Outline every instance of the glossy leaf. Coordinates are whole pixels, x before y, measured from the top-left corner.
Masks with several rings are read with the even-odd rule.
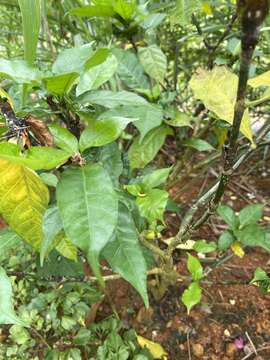
[[[81,75],[78,85],[76,89],[76,95],[78,96],[90,90],[94,90],[101,86],[104,83],[110,79],[115,73],[117,69],[118,65],[117,59],[114,55],[110,55],[104,62],[87,70]]]
[[[69,12],[72,15],[74,15],[82,17],[112,17],[116,14],[112,6],[108,5],[89,5],[91,6],[86,6],[74,8]]]
[[[79,73],[84,70],[84,67],[87,61],[92,57],[93,53],[92,47],[88,44],[83,46],[66,49],[59,54],[57,58],[52,67],[52,71],[56,74]]]
[[[146,282],[147,278],[147,268],[138,238],[139,234],[138,233],[131,215],[128,209],[124,205],[120,204],[119,209],[118,221],[113,240],[108,243],[104,249],[103,254],[111,266],[114,271],[118,273],[135,287],[143,299],[147,308],[149,305]]]
[[[54,142],[56,146],[62,149],[71,154],[75,154],[79,150],[78,141],[74,135],[67,129],[62,127],[57,124],[53,124],[49,125],[50,132],[51,132],[54,138]]]
[[[231,124],[233,123],[234,107],[236,99],[238,81],[238,77],[227,69],[226,67],[215,67],[214,69],[210,70],[199,69],[195,75],[194,74],[190,82],[190,86],[194,93],[195,97],[203,102],[207,109],[214,112],[219,118]],[[240,131],[252,142],[252,134],[248,110],[246,110],[241,123]]]
[[[77,99],[79,103],[84,104],[95,104],[103,106],[107,108],[115,108],[119,106],[129,105],[130,106],[144,105],[148,103],[145,99],[134,93],[126,91],[113,92],[108,90],[101,90],[95,91],[87,92],[81,96]]]
[[[90,264],[96,276],[100,277],[98,261],[100,252],[108,242],[112,235],[117,223],[118,213],[118,202],[109,176],[100,165],[89,163],[88,165],[78,168],[72,167],[64,171],[57,187],[57,201],[64,227],[65,232],[75,246],[83,250],[87,255]]]
[[[197,257],[195,257],[188,253],[188,256],[187,267],[192,276],[192,278],[195,282],[196,281],[200,280],[203,276],[203,269],[201,264]]]
[[[139,53],[138,51],[140,61],[144,68],[146,73],[152,78],[156,80],[158,82],[162,82],[166,73],[167,67],[167,60],[166,56],[162,51],[157,45],[151,45],[151,46],[139,48]]]
[[[19,318],[17,316],[15,313],[12,302],[12,290],[11,283],[5,271],[1,266],[0,268],[0,324],[15,324],[23,326],[27,326],[27,324]]]
[[[123,81],[125,85],[132,89],[138,88],[142,89],[149,88],[149,83],[147,78],[144,73],[144,70],[136,55],[131,51],[119,49],[113,49],[113,53],[116,57],[119,63],[118,70],[117,68],[117,73],[122,81]]]
[[[200,286],[198,282],[192,282],[189,286],[184,292],[181,297],[182,301],[186,307],[187,309],[188,314],[190,314],[190,310],[197,304],[200,302],[202,293]]]
[[[241,210],[239,214],[240,228],[240,229],[250,224],[254,224],[256,223],[262,218],[264,205],[260,204],[250,204],[252,205],[248,205]]]
[[[26,61],[31,65],[33,64],[36,58],[36,53],[40,29],[41,17],[41,0],[18,0],[22,16],[22,20],[24,41],[24,56]]]
[[[7,142],[2,142],[4,143],[0,143],[0,159],[7,160],[15,164],[23,165],[35,170],[49,170],[54,168],[66,162],[71,155],[71,154],[66,151],[61,150],[48,147],[40,147],[36,146],[22,152],[21,151],[19,146],[15,144]]]
[[[0,59],[0,77],[5,78],[5,79],[9,78],[21,84],[29,84],[33,82],[37,82],[41,78],[41,74],[39,70],[36,68],[27,64],[27,62],[23,60],[10,60]]]
[[[162,126],[152,130],[146,135],[140,144],[140,137],[136,137],[134,141],[129,150],[128,155],[130,163],[131,168],[142,168],[146,166],[149,162],[153,160],[163,144],[165,140],[166,136],[171,134],[171,130],[167,127]]]
[[[79,74],[75,72],[71,73],[69,73],[57,75],[52,76],[43,78],[43,81],[45,85],[45,87],[48,93],[61,96],[69,93],[76,81],[79,76]]]
[[[80,150],[83,151],[90,147],[96,147],[105,145],[112,142],[117,139],[130,121],[130,119],[120,118],[116,117],[109,119],[101,119],[93,120],[83,132],[80,138]]]
[[[49,201],[49,196],[48,189],[37,175],[31,170],[22,166],[8,162],[9,161],[0,160],[0,212],[5,220],[14,231],[22,238],[36,249],[39,249],[43,237],[42,226],[43,217]]]

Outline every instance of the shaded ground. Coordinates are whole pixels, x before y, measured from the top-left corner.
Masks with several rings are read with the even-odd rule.
[[[255,268],[259,266],[270,273],[270,258],[268,253],[258,248],[247,249],[245,257],[241,259],[234,257],[212,272],[203,284],[203,300],[201,305],[194,307],[189,317],[179,298],[186,287],[182,282],[174,287],[158,302],[152,296],[151,307],[149,311],[145,311],[140,300],[134,291],[125,283],[121,280],[110,284],[110,289],[124,323],[128,326],[134,326],[139,334],[162,344],[169,353],[169,359],[190,359],[213,360],[243,359],[270,360],[270,294],[263,294],[258,288],[248,283],[252,280]],[[270,224],[270,174],[264,168],[270,168],[269,163],[263,168],[257,168],[257,160],[253,159],[248,165],[243,166],[233,178],[225,197],[224,201],[238,211],[245,205],[253,202],[265,204],[263,224]],[[210,169],[208,174],[201,176],[194,175],[186,179],[173,190],[173,195],[177,194],[176,198],[183,208],[187,207],[192,199],[215,178],[215,171]],[[225,227],[217,218],[212,218],[198,233],[198,239],[216,240]],[[176,269],[181,274],[186,274],[185,256],[179,254],[176,257]],[[175,216],[168,216],[167,221],[172,235],[177,228],[179,221]],[[204,260],[206,266],[210,265],[215,259],[211,253],[212,258]],[[244,348],[238,349],[235,344],[236,339],[244,344]],[[100,308],[100,315],[104,309]],[[188,187],[184,188],[187,183]]]

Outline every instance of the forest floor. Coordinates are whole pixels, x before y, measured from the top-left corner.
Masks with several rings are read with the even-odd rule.
[[[248,248],[243,258],[233,257],[212,272],[203,283],[203,296],[201,304],[194,307],[189,316],[180,300],[181,295],[188,284],[180,283],[170,288],[168,292],[158,301],[151,295],[151,306],[149,310],[145,310],[141,301],[136,293],[128,284],[121,280],[111,283],[109,288],[122,320],[127,327],[134,327],[138,334],[163,345],[167,352],[169,360],[196,360],[243,360],[247,359],[270,360],[270,294],[264,294],[255,285],[249,285],[255,270],[259,266],[270,273],[270,257],[267,252],[259,248]],[[253,159],[241,167],[233,177],[223,201],[238,211],[245,205],[253,203],[265,203],[263,224],[270,225],[270,174],[266,169],[270,169],[270,160],[264,169],[258,167],[257,159]],[[211,169],[203,175],[194,174],[190,177],[185,179],[172,190],[172,195],[185,211],[199,192],[205,189],[215,178],[216,172]],[[195,238],[216,241],[225,227],[218,217],[212,217],[210,221],[197,233]],[[182,275],[186,275],[186,256],[176,251],[175,258],[175,269]],[[175,233],[179,224],[179,218],[168,214],[166,221],[171,235]],[[211,265],[219,255],[211,253],[204,261],[205,266]],[[102,306],[98,312],[97,318],[102,314]],[[240,344],[241,350],[235,344]]]

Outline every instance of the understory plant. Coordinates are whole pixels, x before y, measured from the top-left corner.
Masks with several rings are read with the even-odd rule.
[[[173,251],[183,251],[189,273],[187,288],[181,298],[189,313],[201,298],[200,280],[207,274],[196,255],[219,251],[225,259],[229,251],[243,257],[245,247],[260,246],[269,251],[267,230],[257,223],[262,217],[263,205],[256,204],[244,207],[237,216],[230,207],[220,204],[231,177],[244,161],[269,143],[270,124],[267,120],[255,132],[253,115],[270,97],[270,72],[261,67],[258,74],[253,69],[257,60],[261,27],[268,14],[268,1],[239,1],[235,4],[222,1],[153,1],[117,0],[69,1],[57,10],[54,2],[47,5],[40,0],[20,0],[14,6],[20,8],[24,46],[24,60],[8,56],[0,60],[0,112],[0,213],[7,226],[0,233],[0,255],[19,250],[24,246],[35,253],[38,278],[56,277],[54,286],[68,277],[75,281],[68,289],[74,293],[67,304],[59,293],[65,293],[65,287],[51,293],[37,296],[32,308],[44,311],[52,299],[62,308],[61,326],[67,330],[73,329],[78,321],[85,329],[75,328],[74,342],[83,348],[96,337],[96,330],[88,330],[85,321],[90,306],[106,298],[115,312],[114,300],[107,291],[106,282],[122,277],[138,291],[145,305],[149,308],[148,276],[156,275],[157,288],[152,293],[159,297],[182,276],[174,271]],[[11,333],[16,340],[16,331],[21,331],[19,346],[27,344],[28,332],[38,332],[42,327],[35,317],[35,311],[29,316],[15,311],[12,305],[12,282],[5,269],[0,267],[0,324],[12,324]],[[184,212],[170,196],[175,186],[192,171],[211,166],[215,162],[221,165],[217,180]],[[98,359],[145,359],[154,355],[141,354],[133,334],[120,331],[119,325],[110,323],[98,353]],[[229,227],[216,242],[197,240],[188,245],[195,232],[216,212]],[[182,55],[180,46],[191,27],[203,51],[201,64]],[[165,212],[175,213],[182,218],[175,235],[165,238],[166,229]],[[215,5],[229,17],[214,34],[205,30],[207,22],[217,22]],[[163,40],[164,32],[174,33],[175,26],[182,42]],[[80,353],[71,346],[62,357],[80,359]],[[54,359],[54,346],[43,339],[43,346],[49,348],[47,359]],[[266,281],[267,274],[256,272],[254,282]],[[51,310],[53,328],[60,325],[53,308]],[[209,42],[207,31],[214,36],[215,43]],[[79,308],[70,313],[68,308],[74,304]],[[226,39],[228,47],[224,54],[222,44]],[[55,28],[59,20],[62,37]],[[167,153],[170,144],[176,153]],[[103,275],[109,267],[111,274]],[[200,154],[199,161],[193,161]]]

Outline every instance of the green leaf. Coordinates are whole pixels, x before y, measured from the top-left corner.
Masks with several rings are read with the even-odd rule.
[[[199,253],[209,253],[215,251],[217,248],[217,244],[214,242],[207,243],[206,240],[200,240],[196,241],[193,247],[194,250]]]
[[[42,79],[45,85],[45,87],[48,93],[55,95],[63,96],[64,94],[68,94],[72,88],[76,81],[79,76],[79,74],[74,72],[73,73],[69,73],[57,75],[49,76],[51,77],[46,77]]]
[[[226,205],[220,205],[217,210],[218,215],[228,224],[231,229],[236,229],[238,226],[238,220],[232,208]]]
[[[162,51],[157,45],[150,45],[152,46],[144,47],[140,47],[138,53],[140,61],[144,68],[146,73],[152,78],[156,80],[158,82],[162,82],[166,73],[167,67],[167,60],[166,56]]]
[[[270,251],[270,244],[267,240],[266,242],[266,237],[265,230],[257,224],[251,224],[246,226],[242,229],[236,232],[236,234],[239,240],[243,245],[252,247],[254,246],[258,246],[263,248],[268,251]]]
[[[264,205],[260,204],[250,204],[252,205],[248,205],[241,210],[239,214],[240,227],[239,228],[241,229],[247,225],[256,223],[262,218]]]
[[[76,138],[69,130],[62,127],[57,124],[49,124],[49,129],[53,136],[55,145],[60,148],[71,154],[76,154],[79,150],[78,141]]]
[[[108,243],[103,251],[104,256],[114,271],[118,273],[135,287],[143,299],[146,307],[149,306],[146,283],[147,277],[146,273],[147,269],[145,260],[138,239],[138,233],[131,215],[126,207],[120,203],[119,208],[118,222],[113,241]]]
[[[131,2],[127,2],[126,0],[116,0],[114,6],[113,5],[113,10],[118,14],[125,20],[127,21],[131,19],[133,14],[136,9],[136,1],[132,0]]]
[[[78,85],[76,89],[76,97],[90,90],[94,90],[101,86],[101,85],[109,80],[115,73],[117,69],[118,65],[118,61],[114,55],[110,55],[104,62],[87,70],[81,75]]]
[[[136,55],[132,51],[120,49],[113,49],[113,53],[116,57],[119,63],[118,70],[117,68],[117,73],[122,81],[123,81],[125,85],[132,89],[138,88],[143,89],[149,88],[149,83],[147,78],[144,73],[144,70]]]
[[[105,61],[108,57],[110,53],[110,50],[107,48],[99,48],[90,59],[86,61],[84,68],[87,70],[95,66],[99,65]]]
[[[165,168],[156,170],[147,175],[143,176],[142,181],[143,186],[150,189],[153,188],[157,187],[165,183],[168,177],[171,170],[171,166],[170,168]]]
[[[81,73],[84,69],[86,62],[93,56],[93,51],[90,45],[88,44],[83,46],[66,49],[59,54],[57,58],[52,67],[52,71],[56,74],[77,73]]]
[[[160,25],[164,19],[165,19],[167,15],[162,13],[152,13],[154,14],[149,14],[140,25],[142,28],[147,29],[153,29]]]
[[[190,116],[185,113],[178,111],[177,110],[175,116],[172,120],[166,121],[167,124],[174,127],[184,127],[189,126],[187,127],[192,127],[191,123],[192,119]]]
[[[42,229],[43,227],[43,237],[40,249],[40,263],[43,267],[44,259],[53,248],[52,244],[54,241],[57,234],[62,230],[63,226],[59,211],[57,207],[58,206],[54,206],[48,209],[47,209],[44,215]]]
[[[146,100],[138,95],[137,94],[126,91],[113,92],[108,90],[101,90],[95,91],[88,92],[79,97],[78,97],[77,101],[82,104],[95,104],[103,106],[107,108],[114,108],[118,106],[128,105],[132,106],[143,105],[147,104]]]
[[[64,231],[62,231],[56,236],[55,241],[55,247],[58,252],[63,256],[68,259],[76,262],[77,260],[77,249],[67,236],[65,235]]]
[[[181,299],[185,306],[186,306],[188,314],[189,316],[191,308],[193,307],[200,302],[201,298],[201,294],[202,292],[200,286],[198,282],[193,282],[189,285],[188,289],[186,289],[182,295]]]
[[[187,267],[192,276],[192,278],[195,282],[196,281],[200,280],[203,276],[203,269],[201,264],[197,257],[191,256],[188,252],[188,256]]]
[[[91,6],[86,6],[74,8],[69,12],[70,15],[74,15],[82,17],[113,17],[115,16],[115,12],[112,6],[108,5],[89,5]]]
[[[100,253],[110,239],[117,224],[118,210],[118,202],[109,176],[100,165],[91,163],[79,168],[69,168],[62,173],[61,179],[57,186],[57,201],[66,234],[70,238],[74,245],[80,248],[87,254],[88,260],[96,276],[100,279],[100,274],[98,261]]]
[[[210,144],[206,141],[201,139],[191,138],[193,139],[186,140],[184,143],[185,146],[191,147],[199,151],[212,151],[216,149]]]
[[[230,231],[224,231],[220,236],[218,242],[218,246],[219,250],[224,251],[228,250],[232,244],[235,240],[234,236],[233,235]]]
[[[270,279],[266,272],[261,268],[259,267],[255,269],[254,277],[251,281],[251,283],[255,283],[259,281],[263,281],[267,280],[270,284]]]
[[[81,152],[90,147],[96,147],[105,145],[117,139],[130,121],[130,119],[120,118],[116,117],[109,119],[101,119],[93,120],[83,132],[80,139],[79,145]]]
[[[192,78],[190,82],[190,86],[194,93],[195,97],[203,102],[206,108],[215,113],[220,119],[224,120],[232,125],[238,84],[238,77],[225,67],[218,66],[211,70],[198,69],[196,74]],[[248,110],[246,108],[241,124],[240,130],[244,136],[246,136],[252,143],[253,141]]]
[[[270,71],[268,71],[261,74],[260,75],[253,78],[249,79],[248,83],[251,87],[256,88],[262,86],[270,86]]]
[[[5,271],[1,266],[0,268],[0,324],[15,324],[23,326],[27,326],[27,324],[16,316],[12,302],[12,290],[11,283]]]
[[[128,152],[129,159],[131,168],[142,168],[146,166],[149,162],[153,160],[163,144],[167,135],[171,135],[171,129],[164,126],[159,127],[155,128],[149,132],[144,138],[140,144],[140,137],[136,137]]]
[[[2,259],[2,255],[5,258],[8,253],[9,250],[16,247],[17,245],[21,243],[22,240],[16,233],[9,229],[4,229],[0,230],[0,259]]]
[[[39,175],[39,176],[42,180],[44,183],[45,184],[52,187],[56,187],[57,183],[58,183],[58,179],[57,176],[51,173],[42,173],[40,174]]]
[[[151,225],[152,224],[159,220],[163,223],[163,217],[164,213],[167,203],[169,195],[166,191],[158,189],[153,189],[148,191],[145,195],[140,197],[140,196],[136,198],[136,203],[139,209],[141,216],[145,217]]]
[[[42,224],[43,216],[48,205],[49,199],[48,189],[37,175],[31,170],[22,166],[8,162],[9,161],[0,160],[0,213],[11,228],[13,230],[28,243],[38,250],[43,236],[42,229]]]
[[[36,68],[27,64],[27,62],[23,60],[10,60],[0,59],[0,78],[9,78],[21,84],[31,84],[32,82],[36,82],[40,80],[41,76],[41,75],[40,71]]]
[[[54,168],[66,162],[71,155],[71,154],[65,151],[48,147],[32,147],[22,153],[19,146],[15,144],[7,142],[2,142],[4,143],[0,143],[0,159],[7,160],[13,163],[26,166],[34,170],[49,170]]]
[[[200,9],[201,5],[201,1],[199,0],[176,0],[176,6],[173,10],[171,18],[172,23],[175,24],[179,24],[183,26],[188,25],[191,21],[192,14],[197,12],[199,8]]]
[[[36,58],[36,53],[37,47],[40,28],[41,18],[41,0],[18,0],[22,16],[23,31],[24,41],[24,56],[26,61],[32,66]]]
[[[115,185],[118,185],[119,181],[119,178],[123,171],[123,165],[121,152],[117,143],[115,142],[114,142],[104,146],[100,149],[100,152],[98,158],[99,161],[110,176],[112,180]]]

